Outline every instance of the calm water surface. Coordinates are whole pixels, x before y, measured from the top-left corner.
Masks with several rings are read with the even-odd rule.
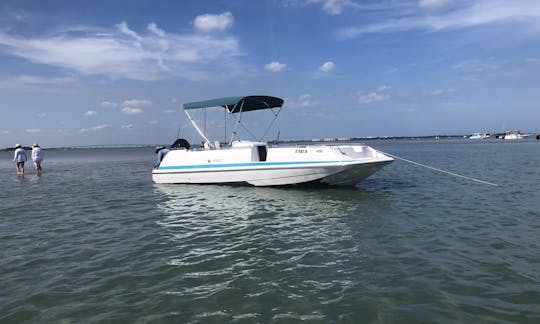
[[[540,323],[540,141],[476,141],[442,140],[438,141],[393,141],[369,142],[373,147],[411,160],[500,184],[495,188],[396,161],[356,188],[268,188],[185,185],[154,185],[151,180],[152,149],[108,149],[46,150],[42,176],[36,176],[30,164],[24,177],[17,177],[10,152],[0,152],[0,323],[38,322],[71,323],[89,322],[150,323],[434,323]]]

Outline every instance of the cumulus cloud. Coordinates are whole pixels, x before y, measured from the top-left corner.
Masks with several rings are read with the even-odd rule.
[[[88,117],[94,116],[97,115],[97,112],[92,110],[89,110],[85,112],[84,115]]]
[[[324,63],[319,67],[319,71],[326,73],[328,73],[334,71],[335,67],[335,63],[331,61],[328,61]]]
[[[311,107],[316,105],[319,103],[315,100],[314,100],[313,96],[309,94],[303,94],[298,97],[298,99],[292,101],[291,105],[295,107]]]
[[[270,71],[273,72],[278,72],[282,71],[286,68],[286,64],[281,63],[277,61],[273,61],[265,65],[265,69]]]
[[[152,105],[152,102],[148,100],[142,99],[129,99],[131,100],[127,100],[123,101],[122,106],[141,107],[148,107]]]
[[[35,63],[53,66],[73,71],[85,75],[99,75],[115,79],[122,78],[140,80],[155,80],[173,77],[180,77],[192,80],[197,80],[210,77],[208,71],[211,66],[216,75],[215,71],[237,70],[237,66],[231,63],[235,57],[242,55],[237,39],[231,36],[194,33],[166,33],[154,23],[150,23],[144,33],[138,33],[131,29],[126,22],[122,22],[111,28],[81,27],[81,26],[58,29],[52,34],[44,31],[43,36],[35,36],[27,37],[0,29],[0,53],[17,57]],[[232,14],[226,13],[216,20],[224,19],[224,23],[214,22],[200,23],[196,24],[205,30],[222,29],[232,24]],[[41,80],[25,78],[27,82],[37,82]],[[66,82],[72,79],[57,79],[56,82]]]
[[[197,16],[194,20],[193,24],[196,30],[206,33],[216,31],[223,31],[233,26],[234,20],[233,16],[230,12],[226,12],[221,14],[206,14]]]
[[[369,104],[375,102],[385,101],[389,99],[390,95],[386,92],[391,88],[388,86],[383,85],[383,86],[378,87],[376,90],[371,92],[367,94],[359,94],[358,102],[362,104]]]
[[[144,112],[141,108],[133,107],[128,107],[126,106],[121,109],[121,111],[122,113],[128,115],[134,115],[141,114]]]
[[[122,107],[121,112],[126,115],[135,115],[144,113],[144,110],[141,108],[152,106],[152,102],[148,100],[142,99],[129,99],[131,100],[126,100],[122,102]]]
[[[100,103],[100,106],[104,108],[115,108],[119,105],[117,103],[109,101],[104,101]]]

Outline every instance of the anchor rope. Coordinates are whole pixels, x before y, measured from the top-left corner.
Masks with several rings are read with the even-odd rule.
[[[453,172],[448,171],[437,168],[423,164],[410,160],[394,155],[382,151],[378,151],[393,158],[401,160],[405,162],[409,163],[426,168],[443,173],[462,178],[466,179],[480,183],[493,186],[498,186],[498,184],[497,184],[482,180],[466,176]]]

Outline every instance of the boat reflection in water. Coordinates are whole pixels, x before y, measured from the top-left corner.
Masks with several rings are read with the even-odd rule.
[[[204,185],[153,185],[156,204],[165,217],[157,222],[162,226],[171,243],[167,249],[167,264],[176,267],[182,278],[166,292],[188,298],[211,298],[217,294],[234,294],[235,290],[242,289],[244,295],[252,294],[255,299],[276,295],[282,286],[289,290],[290,276],[310,276],[305,272],[320,271],[324,277],[338,287],[336,294],[351,283],[335,281],[335,274],[342,261],[361,252],[358,246],[365,246],[367,250],[371,249],[364,241],[370,241],[354,230],[360,228],[382,228],[387,220],[383,217],[371,214],[373,205],[387,205],[388,194],[355,189],[337,188],[302,189],[292,188],[257,188],[242,186]]]

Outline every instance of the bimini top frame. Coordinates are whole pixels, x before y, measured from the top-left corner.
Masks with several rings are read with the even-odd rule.
[[[234,97],[225,97],[202,101],[186,103],[183,106],[184,111],[194,127],[201,136],[209,143],[212,143],[210,141],[197,125],[187,110],[200,109],[220,106],[225,108],[229,114],[239,114],[238,118],[235,117],[237,121],[231,137],[230,144],[233,141],[236,134],[236,130],[239,125],[241,125],[241,116],[243,112],[265,109],[271,109],[274,115],[274,118],[263,136],[263,139],[277,117],[283,105],[283,99],[270,96],[238,96]],[[271,108],[279,108],[277,113]],[[246,129],[252,136],[254,135]]]

